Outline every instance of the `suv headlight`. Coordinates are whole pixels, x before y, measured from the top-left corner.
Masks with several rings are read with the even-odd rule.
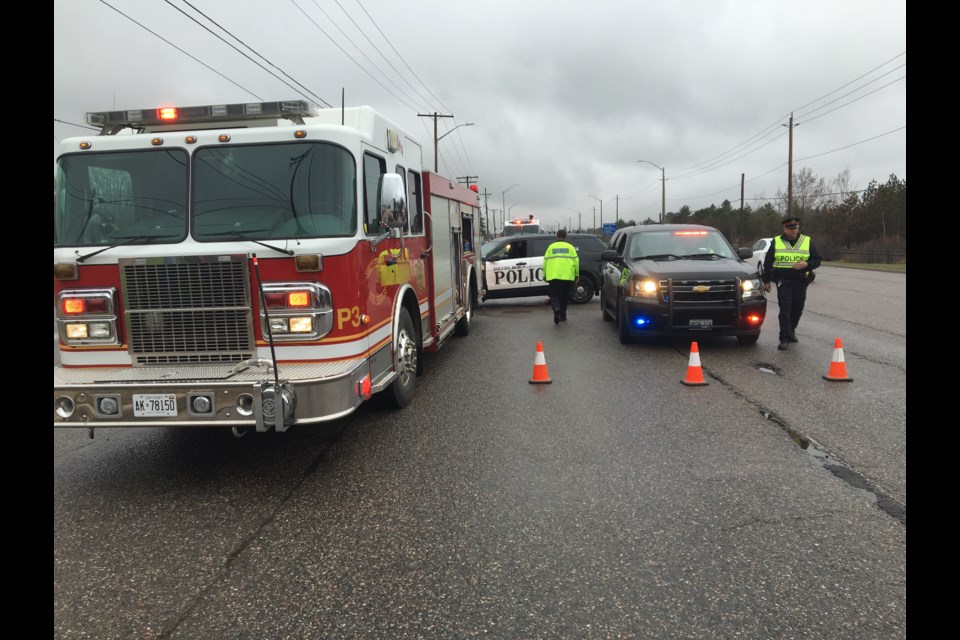
[[[656,281],[648,278],[639,279],[635,278],[630,280],[630,285],[627,294],[633,297],[656,298],[658,294],[658,285]]]
[[[764,296],[763,295],[763,291],[761,279],[746,279],[741,282],[742,299],[746,300]]]

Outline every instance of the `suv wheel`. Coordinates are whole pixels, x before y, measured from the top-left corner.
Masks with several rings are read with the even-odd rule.
[[[761,334],[757,333],[756,334],[742,335],[737,335],[738,344],[745,346],[754,345],[758,340]]]
[[[592,279],[588,276],[581,275],[578,282],[573,286],[569,300],[572,304],[586,304],[593,298],[595,289]]]

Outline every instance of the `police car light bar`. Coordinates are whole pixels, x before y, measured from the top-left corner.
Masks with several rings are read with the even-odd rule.
[[[140,128],[145,126],[181,123],[231,121],[248,119],[291,118],[317,115],[317,108],[305,100],[226,104],[183,107],[167,107],[137,110],[97,112],[86,112],[86,122],[92,126],[104,128]]]

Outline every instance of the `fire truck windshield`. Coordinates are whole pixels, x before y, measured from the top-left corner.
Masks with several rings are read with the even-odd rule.
[[[288,143],[199,147],[191,157],[185,149],[111,151],[64,155],[58,160],[56,185],[55,246],[104,245],[135,237],[131,244],[150,242],[152,236],[185,239],[190,211],[190,230],[198,241],[221,241],[232,236],[250,240],[272,240],[353,235],[357,229],[356,174],[354,158],[344,148],[321,142]],[[193,171],[191,200],[188,177]]]

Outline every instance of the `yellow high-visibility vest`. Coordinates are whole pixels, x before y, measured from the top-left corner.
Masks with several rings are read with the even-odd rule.
[[[788,245],[780,236],[774,237],[774,257],[773,268],[792,269],[794,264],[801,261],[809,261],[811,237],[800,234],[793,246]]]

